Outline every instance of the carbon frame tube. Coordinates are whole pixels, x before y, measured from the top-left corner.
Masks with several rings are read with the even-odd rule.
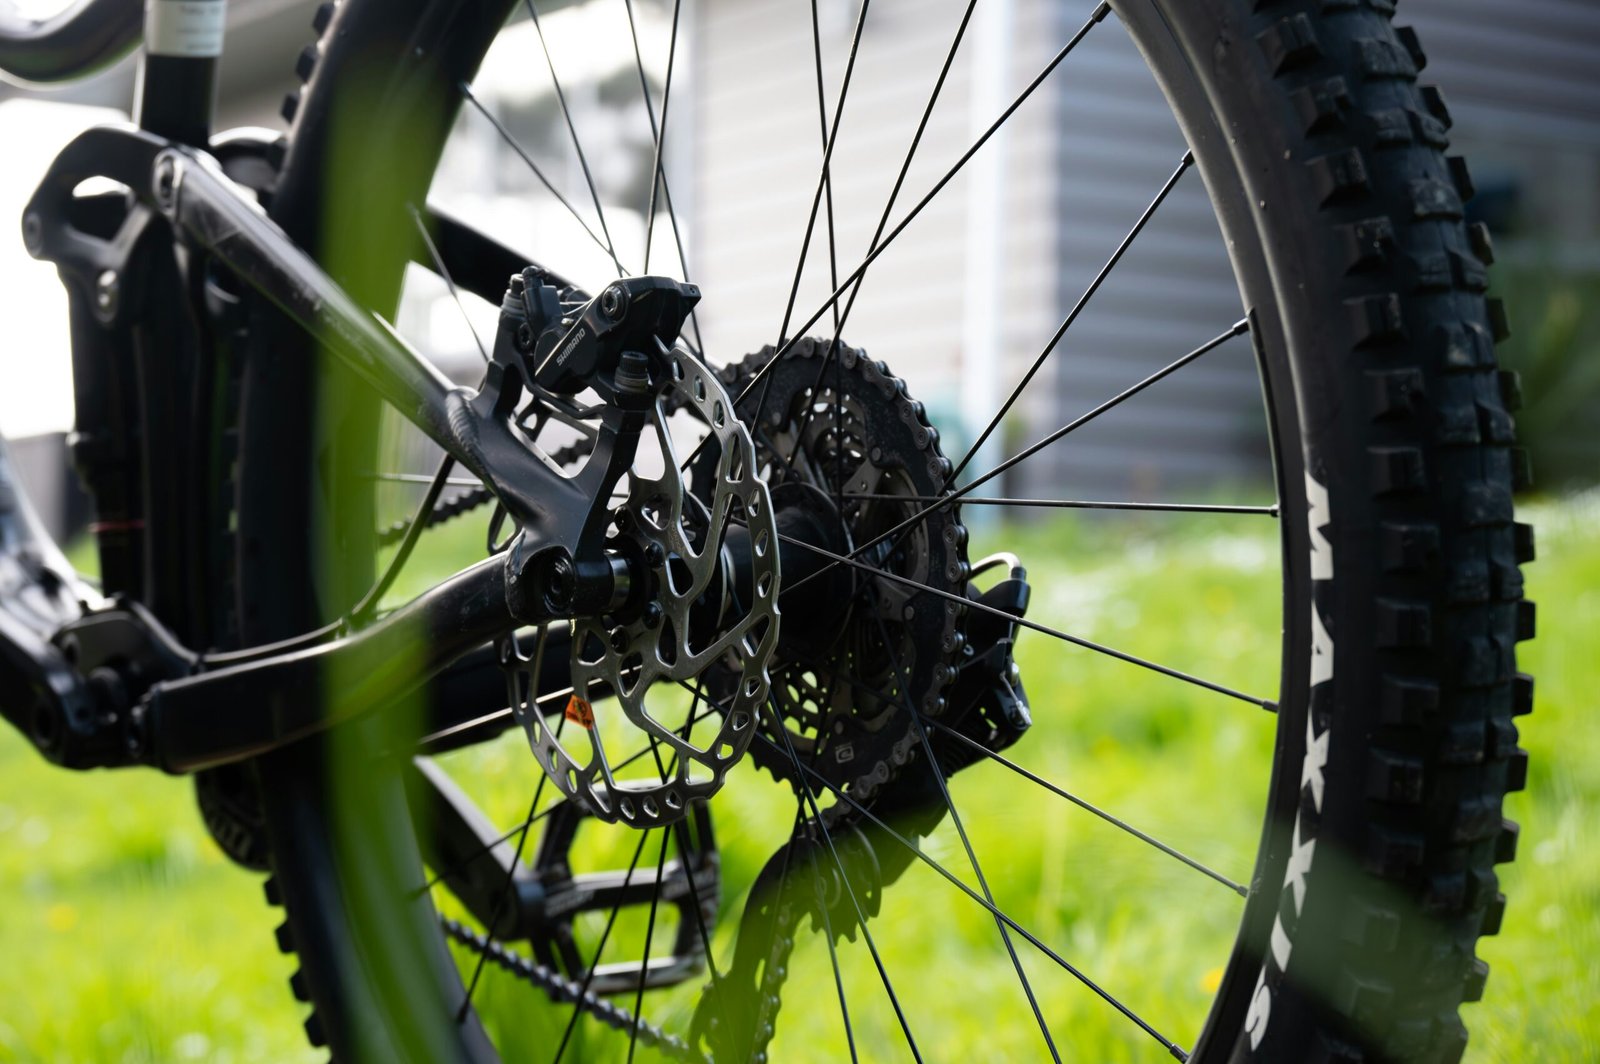
[[[465,654],[516,625],[507,600],[505,566],[500,558],[490,558],[460,573],[360,633],[299,652],[154,685],[145,701],[141,729],[151,742],[145,758],[168,772],[186,772],[257,755],[388,704],[410,693]]]
[[[87,76],[120,60],[138,45],[145,21],[141,0],[80,0],[67,9],[43,20],[21,17],[7,6],[0,9],[0,73],[6,80],[23,85],[57,83]]]

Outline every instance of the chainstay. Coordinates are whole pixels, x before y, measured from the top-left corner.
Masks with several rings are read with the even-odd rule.
[[[647,1045],[661,1050],[679,1060],[713,1064],[711,1057],[691,1047],[682,1039],[614,1004],[546,966],[536,963],[469,929],[457,921],[441,916],[441,925],[449,938],[473,952],[481,955],[501,969],[544,992],[553,1002],[575,1004],[594,1018],[616,1030],[630,1032],[637,1026],[639,1040]]]

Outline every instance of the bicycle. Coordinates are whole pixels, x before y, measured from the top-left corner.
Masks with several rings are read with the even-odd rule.
[[[268,877],[312,1040],[343,1060],[471,1060],[593,1050],[696,1060],[866,1054],[896,1040],[915,1058],[942,1056],[916,1023],[1005,1000],[1015,1019],[987,1024],[1040,1060],[1070,1050],[1045,969],[1125,1018],[1143,1046],[1181,1060],[1457,1060],[1467,1043],[1457,1007],[1481,994],[1488,968],[1472,952],[1505,911],[1493,869],[1516,849],[1500,800],[1526,779],[1514,718],[1532,707],[1513,649],[1534,630],[1517,566],[1533,558],[1531,530],[1513,521],[1515,380],[1493,361],[1504,313],[1487,297],[1488,231],[1464,222],[1471,180],[1446,150],[1449,118],[1440,94],[1417,83],[1424,56],[1388,0],[1124,0],[1092,6],[1017,97],[921,199],[897,198],[977,4],[950,9],[952,41],[869,249],[807,320],[788,313],[766,350],[713,369],[698,339],[696,284],[624,269],[595,194],[602,245],[618,273],[595,293],[426,202],[456,113],[477,108],[472,76],[509,19],[540,21],[531,1],[351,0],[319,8],[286,138],[210,132],[223,2],[82,0],[50,22],[0,22],[0,70],[34,81],[68,80],[146,43],[135,125],[87,131],[58,156],[21,220],[28,251],[57,265],[70,296],[76,390],[73,459],[95,502],[100,587],[74,574],[0,466],[0,710],[46,757],[70,769],[149,767],[194,776],[205,822],[228,856]],[[1119,24],[1139,48],[1188,143],[1179,164],[984,429],[957,460],[904,382],[843,340],[866,272],[1089,35]],[[1038,617],[1025,558],[1005,551],[973,560],[962,507],[1246,512],[1276,520],[1282,555],[1278,691],[1263,696],[1077,635]],[[1027,766],[1051,715],[1030,703],[1016,655],[1022,640],[1062,642],[1271,717],[1272,767],[1251,874],[1232,879]],[[1040,870],[987,877],[951,783],[979,772],[1074,805],[1243,899],[1236,934],[1190,1049],[1093,976],[1093,961],[1012,916],[1020,900],[1061,906]],[[1147,222],[1190,170],[1202,178],[1229,248],[1244,314],[1172,362],[978,475],[971,467]],[[1229,343],[1249,344],[1259,376],[1276,498],[1263,507],[996,498],[995,482],[1070,433]],[[882,915],[912,868],[977,908],[1004,990],[977,974],[954,996],[928,942],[892,972],[874,939],[907,927]],[[454,384],[390,324],[408,263],[499,309],[477,387]],[[528,812],[504,831],[444,763],[509,731],[527,747]],[[382,408],[400,415],[443,453],[413,513],[380,529]],[[425,534],[485,514],[483,559],[396,606],[392,594]],[[823,151],[803,247],[834,194],[830,158],[869,4],[855,17],[844,81],[830,114],[812,5]],[[662,157],[672,75],[655,100],[632,34],[652,142],[647,233],[672,200]],[[750,767],[783,791],[793,813],[738,798]],[[808,1029],[784,988],[795,980],[840,1021]],[[858,940],[884,993],[867,998],[840,964]],[[766,833],[760,867],[723,857],[727,837]],[[635,959],[601,963],[607,941],[643,944]],[[573,871],[632,850],[627,870]],[[626,842],[580,846],[607,824]],[[517,983],[543,1011],[503,1002]]]

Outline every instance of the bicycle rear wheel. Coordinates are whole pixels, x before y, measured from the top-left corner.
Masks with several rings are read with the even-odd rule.
[[[1253,344],[1273,458],[1281,561],[1282,644],[1269,685],[1245,690],[1207,681],[1211,694],[1276,713],[1264,817],[1233,943],[1205,1017],[1151,1023],[1127,986],[1100,986],[1093,961],[1040,939],[993,901],[964,827],[959,835],[979,884],[963,890],[993,928],[994,970],[1018,983],[1010,1022],[984,1018],[991,1038],[1007,1030],[1040,1059],[1072,1044],[1031,988],[1040,978],[1029,938],[1127,1022],[1130,1042],[1201,1059],[1456,1059],[1466,1043],[1457,1008],[1483,988],[1473,941],[1497,927],[1504,904],[1492,868],[1513,853],[1516,827],[1500,817],[1500,798],[1525,772],[1512,717],[1528,708],[1529,682],[1514,671],[1513,644],[1533,627],[1516,566],[1532,556],[1528,533],[1511,521],[1512,427],[1491,351],[1499,316],[1483,299],[1487,238],[1464,227],[1465,169],[1444,156],[1448,118],[1439,95],[1416,85],[1422,58],[1413,36],[1390,25],[1391,3],[1128,0],[1083,13],[1040,83],[1091,34],[1128,32],[1162,90],[1190,151],[1169,182],[1197,168],[1224,234],[1245,311],[1241,323],[1195,339],[1160,379],[1228,343]],[[273,895],[288,911],[281,942],[302,957],[296,989],[313,1003],[312,1034],[347,1059],[492,1059],[497,1049],[467,999],[476,978],[446,948],[406,801],[400,763],[363,755],[392,736],[369,724],[261,761],[258,767],[274,863]],[[458,5],[447,0],[348,0],[324,18],[319,53],[310,56],[272,213],[369,307],[391,311],[414,240],[408,209],[423,202],[464,91],[515,4]],[[245,383],[240,468],[241,616],[248,641],[282,639],[339,615],[371,582],[375,508],[370,480],[378,416],[372,400],[267,321]],[[866,1002],[837,988],[850,1053],[869,1007],[892,1038],[917,1044],[900,1003]],[[817,356],[828,346],[785,342],[829,321],[826,304],[807,325],[779,330],[775,366]],[[527,1048],[504,1017],[489,1017],[502,1052]],[[493,300],[505,278],[454,279]],[[314,411],[289,433],[281,412],[306,406]],[[1046,621],[1028,639],[1070,636]],[[766,361],[729,380],[753,385]],[[809,414],[783,429],[804,441]],[[791,1056],[807,1043],[778,1035]]]

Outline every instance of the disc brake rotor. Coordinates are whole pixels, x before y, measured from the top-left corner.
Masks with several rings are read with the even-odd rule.
[[[674,823],[686,814],[689,801],[708,799],[720,788],[728,770],[750,746],[769,689],[768,666],[778,642],[778,534],[767,486],[760,478],[752,441],[718,377],[685,351],[670,352],[671,378],[641,435],[640,455],[625,480],[626,496],[613,509],[608,548],[643,558],[650,582],[631,617],[580,618],[573,622],[570,698],[561,717],[548,721],[538,709],[534,660],[513,637],[500,644],[514,712],[527,734],[532,751],[555,787],[603,820],[645,827]],[[680,731],[663,724],[668,692],[681,703],[711,666],[733,680],[718,692],[723,711],[710,741],[695,741],[691,717]],[[602,732],[618,733],[606,716],[617,705],[630,726],[619,732],[666,748],[665,779],[618,779],[616,766],[639,745],[630,740],[625,750],[608,750]],[[711,489],[688,493],[668,417],[681,409],[710,432],[696,469],[709,468]],[[723,550],[730,535],[750,538],[748,551]],[[652,468],[648,436],[655,437],[659,469]]]

